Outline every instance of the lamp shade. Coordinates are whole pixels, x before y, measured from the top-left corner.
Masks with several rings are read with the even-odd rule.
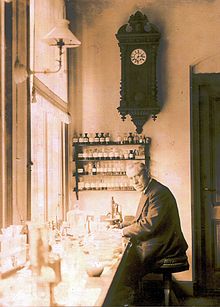
[[[72,48],[77,47],[81,44],[81,43],[69,29],[68,27],[69,21],[65,19],[62,19],[58,20],[56,25],[43,39],[45,42],[52,46],[56,46],[57,44],[57,42],[61,41],[64,43],[64,47]]]

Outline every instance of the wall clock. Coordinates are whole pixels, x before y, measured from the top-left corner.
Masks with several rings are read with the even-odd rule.
[[[138,133],[142,132],[144,123],[152,116],[155,121],[156,115],[161,110],[157,100],[157,80],[156,75],[157,53],[160,38],[160,34],[157,28],[153,24],[149,23],[147,16],[138,11],[135,14],[130,16],[128,23],[120,27],[116,35],[120,49],[121,65],[120,103],[118,110],[123,121],[127,117],[125,116],[130,115]]]
[[[134,49],[131,53],[130,57],[131,61],[134,65],[141,65],[146,62],[147,57],[146,53],[143,49],[137,48],[139,49]]]

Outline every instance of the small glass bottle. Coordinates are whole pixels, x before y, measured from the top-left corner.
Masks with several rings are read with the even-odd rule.
[[[105,137],[103,131],[100,135],[100,143],[103,144],[105,143]]]
[[[89,142],[88,133],[84,133],[83,142],[86,144]]]
[[[97,144],[101,143],[100,142],[99,134],[97,132],[95,135],[94,142]]]
[[[83,134],[81,132],[79,135],[79,143],[83,143],[84,141]]]
[[[130,150],[128,156],[129,159],[134,159],[134,155],[133,150]]]
[[[78,174],[83,174],[84,172],[84,171],[83,167],[79,167],[78,170]]]
[[[94,143],[94,139],[93,134],[89,134],[89,143],[92,144]]]
[[[78,138],[76,134],[74,134],[72,138],[72,143],[73,145],[77,143],[78,143]]]
[[[94,149],[93,154],[93,158],[96,159],[98,158],[98,153],[97,149],[98,148]]]
[[[132,133],[130,132],[128,136],[128,142],[129,144],[133,144],[134,143],[133,139],[134,140]]]
[[[103,173],[106,174],[108,173],[108,164],[106,162],[103,166]]]
[[[97,173],[97,169],[95,164],[93,164],[92,171],[92,175],[96,175]]]
[[[88,151],[88,158],[89,160],[93,158],[93,150],[91,149],[89,150]]]
[[[145,136],[144,137],[144,142],[145,144],[149,144],[150,142],[150,138]]]
[[[89,164],[88,162],[87,169],[88,171],[88,175],[92,175],[93,164],[90,162]]]
[[[93,180],[91,183],[91,190],[95,190],[96,188],[95,182]]]
[[[80,152],[78,154],[78,159],[82,159],[83,158],[83,154],[84,153]]]
[[[123,142],[124,144],[128,144],[128,137],[126,133],[124,133]]]
[[[91,186],[89,181],[84,183],[86,184],[85,185],[84,189],[86,190],[90,190]]]
[[[103,153],[103,158],[105,161],[108,157],[108,153],[106,149],[105,149]]]
[[[114,151],[114,159],[119,159],[120,157],[119,150],[118,152],[117,147]]]
[[[117,144],[122,144],[122,139],[121,135],[118,135],[116,140]]]
[[[99,174],[100,172],[100,162],[97,162],[96,167],[96,174]]]
[[[112,147],[109,152],[109,158],[111,161],[114,157],[114,151]]]
[[[110,139],[110,134],[108,133],[106,133],[105,139],[105,143],[108,144],[109,144],[111,140]]]
[[[101,160],[103,159],[103,155],[104,155],[103,149],[101,150],[99,150],[98,153],[98,159]]]
[[[99,173],[102,174],[103,174],[103,167],[102,163],[100,163],[99,168]],[[97,167],[97,171],[98,173],[98,169]]]
[[[141,134],[139,137],[139,143],[142,144],[143,142],[143,138]]]
[[[135,133],[134,136],[133,140],[135,144],[139,143],[139,137],[137,133]]]
[[[108,175],[112,175],[112,167],[111,163],[108,163],[107,173]]]

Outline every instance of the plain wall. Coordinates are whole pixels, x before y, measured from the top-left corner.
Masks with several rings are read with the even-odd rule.
[[[151,158],[151,172],[152,176],[170,188],[177,200],[183,231],[189,246],[188,255],[191,266],[188,272],[177,274],[177,279],[184,280],[192,280],[192,238],[191,193],[190,162],[190,80],[189,67],[197,62],[215,55],[219,49],[220,43],[218,31],[220,27],[220,1],[172,0],[168,1],[162,0],[141,0],[137,1],[131,0],[122,1],[118,0],[93,1],[75,0],[73,7],[74,11],[72,23],[75,28],[77,37],[81,40],[82,46],[70,56],[74,76],[71,80],[70,87],[70,110],[72,117],[71,132],[86,132],[90,133],[101,132],[109,132],[115,138],[118,133],[135,132],[135,127],[129,117],[123,123],[117,110],[120,99],[120,54],[117,40],[115,36],[120,26],[128,22],[129,17],[138,10],[147,15],[149,21],[157,26],[161,33],[161,38],[158,56],[158,95],[159,101],[163,107],[155,122],[151,119],[144,125],[143,134],[152,138],[150,154]],[[135,211],[139,196],[136,192],[85,192],[80,194],[80,207],[96,213],[108,213],[110,206],[111,196],[114,196],[117,202],[122,205],[124,214],[130,214]],[[74,203],[75,196],[73,192],[70,199]],[[212,64],[216,68],[216,61],[212,59]]]

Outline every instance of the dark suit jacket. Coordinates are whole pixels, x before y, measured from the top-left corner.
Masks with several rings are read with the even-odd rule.
[[[138,254],[142,262],[148,261],[148,263],[157,261],[166,257],[178,257],[184,255],[188,247],[181,230],[180,221],[176,200],[171,192],[168,188],[157,181],[152,179],[144,194],[142,194],[139,205],[137,209],[135,220],[130,225],[123,228],[123,235],[130,238],[136,245]]]

